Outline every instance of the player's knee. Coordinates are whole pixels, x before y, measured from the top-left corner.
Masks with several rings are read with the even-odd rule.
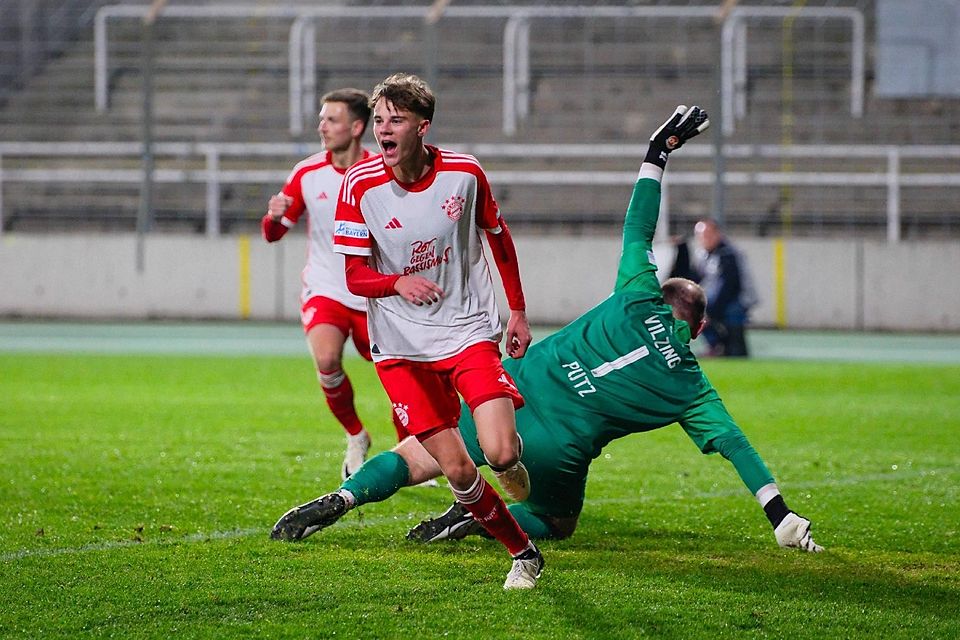
[[[469,459],[465,461],[445,464],[443,467],[444,474],[450,483],[452,487],[460,491],[466,491],[471,488],[476,481],[479,474],[475,467]]]
[[[498,443],[493,446],[489,446],[483,449],[484,458],[493,470],[502,470],[510,468],[518,462],[519,458],[519,452],[517,447],[513,446],[510,443],[505,442]]]
[[[320,352],[315,354],[314,360],[317,371],[322,375],[326,372],[330,372],[341,373],[341,358],[339,353],[335,352]]]
[[[577,527],[579,515],[565,518],[555,518],[557,517],[548,518],[548,522],[552,538],[561,540],[571,537]]]
[[[498,442],[488,443],[483,447],[483,457],[494,471],[499,470],[508,469],[517,463],[520,459],[520,442],[519,438],[515,438],[512,442],[508,440]]]

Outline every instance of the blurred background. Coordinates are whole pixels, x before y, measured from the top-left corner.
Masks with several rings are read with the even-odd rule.
[[[531,2],[339,2],[3,0],[0,18],[0,318],[296,320],[306,241],[303,227],[275,246],[259,238],[259,220],[296,161],[320,149],[316,128],[320,94],[349,85],[368,90],[393,71],[417,72],[434,87],[439,100],[429,142],[475,155],[482,161],[517,241],[532,320],[555,325],[568,321],[607,295],[614,281],[623,212],[650,134],[680,102],[708,108],[714,126],[670,160],[656,252],[664,272],[675,255],[671,238],[690,235],[698,217],[716,216],[750,263],[760,301],[752,314],[755,327],[960,332],[960,109],[960,2],[953,0]]]

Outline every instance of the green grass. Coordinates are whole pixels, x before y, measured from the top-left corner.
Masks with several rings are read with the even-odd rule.
[[[366,506],[301,544],[274,543],[266,536],[275,519],[289,507],[337,487],[344,438],[323,405],[307,357],[199,357],[0,354],[0,636],[431,638],[594,638],[645,637],[960,638],[960,366],[709,361],[708,373],[751,440],[776,475],[789,505],[815,522],[815,538],[829,549],[818,556],[778,549],[763,513],[722,458],[701,456],[676,426],[611,444],[593,465],[580,527],[570,540],[544,542],[547,569],[534,592],[504,593],[500,586],[510,563],[498,544],[478,539],[425,547],[405,542],[404,533],[422,517],[444,509],[451,499],[447,489],[406,488],[388,502]],[[352,360],[348,364],[377,451],[389,447],[393,438],[385,398],[368,364]]]

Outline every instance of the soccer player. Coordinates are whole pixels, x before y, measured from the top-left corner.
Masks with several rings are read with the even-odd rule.
[[[358,161],[371,155],[360,144],[371,113],[368,93],[346,87],[323,95],[318,130],[326,149],[301,161],[294,168],[281,191],[270,198],[267,211],[262,220],[262,234],[267,242],[279,241],[307,212],[309,241],[307,263],[302,273],[301,318],[320,384],[328,406],[347,434],[347,446],[341,473],[344,479],[358,469],[364,461],[372,440],[355,411],[353,386],[342,367],[342,355],[346,339],[351,335],[359,355],[371,360],[366,315],[366,300],[348,291],[345,281],[343,256],[333,250],[333,231],[337,196],[346,170]],[[407,435],[397,421],[398,441]]]
[[[609,441],[631,434],[648,431],[678,422],[703,453],[718,453],[731,462],[768,517],[779,545],[814,552],[823,550],[810,536],[811,523],[788,508],[770,472],[734,421],[691,353],[688,342],[704,328],[705,293],[689,279],[673,278],[659,286],[651,249],[659,211],[660,183],[669,153],[708,127],[707,114],[698,108],[681,106],[652,136],[626,215],[623,237],[623,251],[613,294],[571,324],[530,348],[524,360],[508,360],[503,364],[527,400],[517,414],[518,430],[524,441],[523,459],[529,470],[531,491],[527,500],[510,506],[510,511],[532,538],[566,538],[574,532],[583,503],[588,467]],[[403,487],[440,473],[415,440],[408,438],[392,450],[373,457],[337,491],[355,505],[384,500]],[[407,537],[426,542],[481,532],[469,513],[456,503],[447,512],[412,529]],[[326,495],[299,508],[310,515],[294,523],[277,522],[288,538],[301,539],[336,521],[342,514],[322,508]],[[473,461],[483,464],[470,416],[463,415],[459,426]]]
[[[515,497],[525,498],[529,488],[526,469],[519,463],[520,451],[514,412],[524,401],[502,366],[498,344],[503,331],[479,231],[483,229],[501,276],[511,310],[506,331],[506,352],[520,359],[531,341],[515,248],[482,168],[474,157],[440,149],[424,142],[434,116],[436,98],[425,82],[413,75],[395,74],[382,81],[373,91],[374,132],[382,154],[354,165],[344,178],[336,214],[335,250],[346,254],[346,282],[351,291],[366,298],[372,352],[379,377],[403,425],[419,441],[448,480],[455,497],[510,553],[514,562],[504,584],[505,589],[534,587],[543,568],[543,557],[507,509],[501,497],[480,474],[457,429],[461,394],[473,416],[481,455]],[[331,495],[328,507],[345,512],[352,505],[348,496]],[[284,518],[294,521],[307,516],[294,508]],[[273,533],[284,538],[282,526]]]

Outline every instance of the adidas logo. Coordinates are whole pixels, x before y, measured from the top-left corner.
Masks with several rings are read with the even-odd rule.
[[[384,227],[386,229],[398,229],[403,227],[399,220],[394,216]]]
[[[324,191],[318,195],[317,199],[320,200],[327,200],[328,196],[326,192]]]

